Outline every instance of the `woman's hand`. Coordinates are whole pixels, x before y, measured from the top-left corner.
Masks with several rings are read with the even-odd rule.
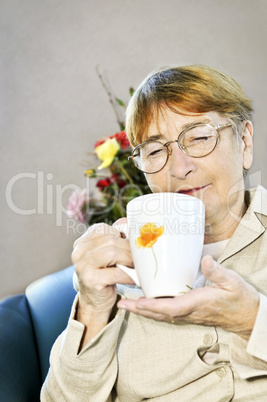
[[[228,331],[235,333],[248,340],[254,325],[259,305],[259,294],[254,287],[247,283],[240,275],[233,271],[225,268],[215,261],[209,255],[202,258],[201,266],[202,272],[207,279],[211,282],[211,286],[195,289],[183,295],[180,295],[174,298],[154,299],[141,298],[137,301],[131,300],[122,300],[118,303],[118,307],[152,319],[174,323],[181,321],[197,324],[213,326],[217,326]]]
[[[116,267],[117,262],[131,267],[133,264],[128,240],[124,238],[116,228],[116,223],[113,227],[102,223],[91,226],[79,239],[75,241],[72,256],[80,287],[78,308],[76,316],[77,320],[85,324],[85,332],[83,345],[89,341],[94,336],[107,324],[113,307],[117,299],[116,287],[116,283],[121,283],[134,284],[129,277]],[[121,219],[119,223],[123,223]]]

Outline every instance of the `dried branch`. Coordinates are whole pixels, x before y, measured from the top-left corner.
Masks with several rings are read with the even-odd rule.
[[[116,98],[107,79],[103,77],[99,70],[99,66],[97,64],[96,68],[96,72],[100,80],[103,87],[107,94],[112,107],[115,113],[116,119],[119,126],[122,131],[125,127],[124,120],[121,119],[121,114],[119,109],[118,106],[123,107],[125,108],[125,104],[120,100]]]

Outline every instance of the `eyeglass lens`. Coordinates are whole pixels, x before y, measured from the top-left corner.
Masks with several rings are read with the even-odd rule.
[[[176,141],[178,143],[181,150],[188,155],[194,157],[200,157],[208,155],[216,146],[218,135],[216,129],[209,125],[202,124],[191,128],[181,133]],[[158,141],[149,141],[142,144],[136,148],[132,158],[139,169],[146,173],[154,173],[162,169],[166,163],[169,155],[167,147],[169,147],[171,142],[165,144],[165,145]]]

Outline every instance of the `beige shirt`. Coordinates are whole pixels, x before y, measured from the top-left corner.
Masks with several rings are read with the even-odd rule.
[[[250,192],[253,198],[245,215],[218,260],[222,265],[239,273],[261,293],[260,306],[253,331],[248,343],[237,335],[218,328],[184,323],[174,324],[158,322],[120,310],[116,316],[79,354],[78,351],[84,328],[83,324],[74,320],[76,302],[75,300],[67,328],[56,341],[51,353],[51,366],[41,394],[41,401],[78,401],[103,402],[107,401],[126,402],[152,401],[175,402],[263,401],[267,400],[267,234],[267,191],[260,187]],[[140,297],[140,290],[123,286],[119,286],[117,291],[125,298],[136,298]],[[215,358],[211,365],[206,362],[202,358],[207,353],[214,353]]]

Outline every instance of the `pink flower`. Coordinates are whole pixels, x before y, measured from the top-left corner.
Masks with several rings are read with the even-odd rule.
[[[85,222],[86,220],[86,206],[89,202],[89,197],[84,188],[80,193],[78,191],[74,190],[69,198],[68,202],[67,211],[67,216],[70,218],[75,218],[81,222]]]

